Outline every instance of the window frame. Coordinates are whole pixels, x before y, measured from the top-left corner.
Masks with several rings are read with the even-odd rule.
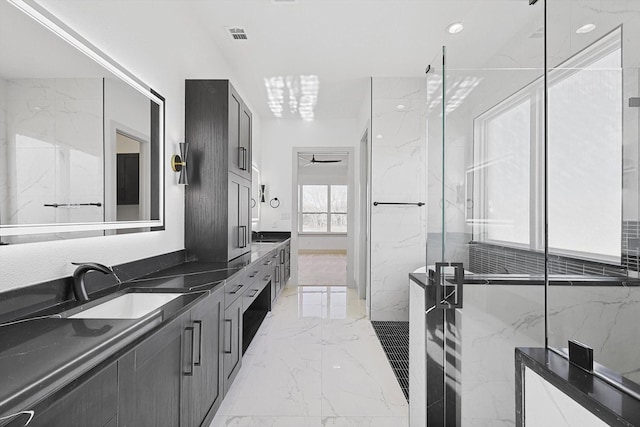
[[[346,235],[348,232],[348,184],[326,184],[298,184],[298,199],[299,203],[298,210],[298,235]],[[327,188],[327,211],[303,211],[303,192],[305,186],[321,186]],[[303,231],[304,224],[303,220],[304,216],[310,214],[327,215],[327,231]],[[331,187],[335,186],[345,187],[347,191],[347,211],[334,211],[331,201]],[[347,215],[347,231],[331,231],[331,223],[332,215]]]
[[[471,181],[471,193],[468,188],[465,200],[465,219],[472,229],[472,241],[538,252],[544,252],[545,236],[544,218],[545,214],[544,180],[545,176],[544,128],[545,115],[544,111],[545,97],[544,76],[541,76],[477,116],[473,121],[473,133],[472,166],[467,168],[465,180],[468,186]],[[476,164],[476,158],[486,159],[487,143],[487,126],[490,120],[527,98],[530,102],[531,117],[530,122],[530,145],[529,244],[508,241],[487,239],[481,236],[482,225],[490,223],[486,218],[486,202],[487,186],[484,168],[491,164],[491,161],[482,161]],[[582,71],[587,67],[620,49],[621,65],[623,71],[622,26],[618,26],[561,63],[549,69],[547,79],[548,88]],[[622,264],[622,241],[620,247],[620,255],[614,259],[609,255],[549,247],[549,252],[554,255],[567,256],[592,261],[618,265]],[[621,82],[621,104],[624,100],[624,73]],[[623,212],[623,199],[621,195],[620,204]],[[624,151],[624,136],[620,143]],[[475,197],[477,191],[479,197]]]

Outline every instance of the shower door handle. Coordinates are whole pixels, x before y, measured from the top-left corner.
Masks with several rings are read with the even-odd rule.
[[[463,294],[464,272],[463,263],[448,263],[436,263],[435,266],[434,283],[436,291],[435,308],[450,309],[463,308]],[[447,267],[454,267],[454,283],[447,282],[443,269]]]

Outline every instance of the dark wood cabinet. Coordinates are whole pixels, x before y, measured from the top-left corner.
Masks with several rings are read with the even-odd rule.
[[[186,413],[183,417],[183,426],[197,427],[203,424],[203,420],[210,422],[221,403],[224,395],[222,348],[223,340],[224,306],[224,291],[220,289],[193,308],[191,312],[190,326],[193,330],[194,339],[188,359],[192,364],[193,375],[185,375],[183,386],[183,407],[186,408]]]
[[[234,173],[246,179],[251,179],[251,162],[252,158],[251,141],[252,117],[251,113],[240,97],[232,86],[230,86],[229,97],[229,171]]]
[[[189,313],[185,313],[119,359],[118,364],[118,427],[142,427],[146,426],[163,427],[179,427],[184,416],[181,412],[182,404],[181,387],[183,376],[193,374],[193,367],[190,359],[183,358],[183,354],[190,355],[196,337],[192,329],[187,329]]]
[[[290,249],[290,242],[285,243],[284,252],[284,269],[283,286],[285,286],[289,279],[291,274],[291,270]]]
[[[227,261],[250,251],[251,221],[251,138],[252,118],[251,113],[228,80],[185,80],[185,137],[190,146],[188,169],[190,185],[186,188],[185,203],[185,245],[188,252],[205,261]]]
[[[224,389],[226,394],[241,367],[242,355],[242,339],[243,305],[243,298],[239,298],[225,310],[224,323],[223,364],[224,368]]]
[[[250,206],[251,202],[251,182],[231,174],[229,180],[228,222],[228,259],[232,259],[237,257],[250,250],[251,230]]]
[[[52,396],[57,400],[41,412],[36,406],[34,417],[28,425],[38,427],[106,427],[117,415],[117,371],[116,362],[94,375],[90,374],[74,381],[62,390],[57,393],[60,397]],[[25,426],[29,416],[25,414],[14,418],[7,425],[12,427]]]

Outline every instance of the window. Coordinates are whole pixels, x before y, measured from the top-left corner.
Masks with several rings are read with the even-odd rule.
[[[347,186],[345,185],[299,185],[300,196],[299,194],[300,206],[299,231],[306,233],[347,233]]]
[[[619,262],[621,253],[622,181],[622,106],[621,31],[616,30],[549,72],[548,107],[548,205],[549,248],[551,252]],[[469,220],[473,225],[474,239],[542,250],[544,242],[543,216],[544,210],[542,185],[544,174],[542,127],[544,123],[544,81],[539,79],[475,119],[474,166],[467,171],[474,194],[467,209],[474,212]]]

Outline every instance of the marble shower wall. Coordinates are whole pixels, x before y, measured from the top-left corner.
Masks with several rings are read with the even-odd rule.
[[[374,78],[372,82],[372,122],[371,126],[372,156],[371,165],[372,187],[372,201],[387,202],[426,202],[426,79],[416,78]],[[371,206],[371,321],[407,321],[409,317],[409,290],[407,286],[407,274],[425,265],[426,229],[426,206]]]
[[[457,393],[461,400],[461,410],[462,426],[513,426],[515,422],[515,392],[514,347],[544,347],[544,287],[508,284],[492,284],[490,285],[465,285],[464,294],[464,308],[456,311],[456,322],[451,337],[456,337],[459,347],[457,356],[460,381],[457,385]]]
[[[103,221],[103,208],[94,206],[71,208],[45,208],[44,204],[86,203],[103,201],[103,168],[102,79],[98,78],[73,79],[14,79],[2,80],[0,86],[0,149],[6,154],[2,156],[8,167],[2,169],[1,188],[2,224],[35,224]]]
[[[556,348],[567,348],[567,339],[575,339],[593,348],[595,361],[639,384],[640,382],[640,363],[637,358],[640,353],[640,329],[637,325],[640,308],[640,286],[552,286],[549,291],[548,301],[549,323],[549,346]]]

